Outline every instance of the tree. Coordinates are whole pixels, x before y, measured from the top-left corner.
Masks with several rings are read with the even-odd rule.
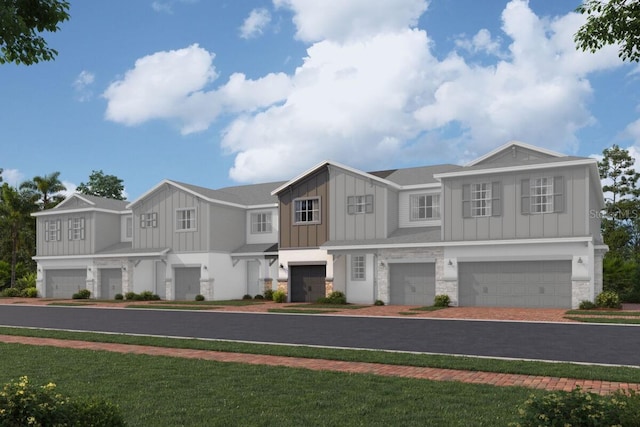
[[[618,55],[624,61],[633,61],[638,62],[640,58],[640,2],[636,0],[587,0],[575,10],[587,16],[587,21],[576,33],[574,39],[578,48],[584,51],[595,52],[606,45],[620,44]]]
[[[4,183],[0,189],[0,229],[2,232],[2,240],[10,245],[11,261],[11,277],[10,281],[11,287],[14,287],[16,282],[16,269],[18,262],[19,253],[24,249],[33,246],[34,229],[35,220],[29,215],[37,210],[37,201],[39,197],[35,191],[27,189],[19,190]]]
[[[59,193],[66,190],[66,188],[59,179],[60,172],[55,172],[44,176],[36,176],[30,181],[23,182],[20,186],[21,189],[28,189],[36,191],[41,195],[41,209],[43,210],[52,208],[64,199],[64,195],[58,194]]]
[[[41,61],[53,60],[58,53],[55,49],[49,48],[44,38],[39,33],[46,32],[55,32],[59,30],[58,24],[69,19],[69,2],[65,0],[0,0],[0,64],[11,62],[18,64],[32,65]]]
[[[123,192],[124,192],[123,180],[113,175],[105,175],[102,170],[98,171],[93,170],[90,176],[88,183],[82,183],[77,187],[77,191],[83,194],[91,195],[108,198],[119,200],[124,200]]]

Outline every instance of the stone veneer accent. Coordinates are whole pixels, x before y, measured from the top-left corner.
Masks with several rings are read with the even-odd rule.
[[[273,279],[271,278],[265,278],[264,281],[264,291],[271,290],[273,289]]]
[[[278,279],[278,284],[277,289],[278,291],[282,291],[286,293],[288,293],[288,279]]]
[[[591,301],[590,288],[590,281],[572,281],[572,308],[574,309],[578,308],[581,301],[586,300]]]
[[[216,279],[200,279],[200,293],[204,296],[206,300],[210,300],[208,301],[214,300],[214,280]]]
[[[326,278],[325,281],[325,297],[328,297],[333,291],[333,279],[331,278]]]
[[[596,249],[594,255],[594,301],[597,296],[603,291],[603,258],[606,254],[606,250]]]

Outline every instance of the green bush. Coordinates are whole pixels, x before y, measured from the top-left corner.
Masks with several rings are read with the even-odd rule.
[[[597,307],[595,303],[591,301],[587,300],[584,300],[580,302],[579,307],[580,310],[589,310],[594,309]]]
[[[436,295],[434,299],[434,306],[439,307],[449,307],[451,301],[449,296],[445,294],[439,294],[441,295]]]
[[[0,296],[5,297],[20,297],[21,295],[21,290],[20,290],[16,288],[5,288],[0,294]]]
[[[31,298],[35,298],[38,296],[38,292],[36,287],[27,287],[21,291],[21,295],[22,297]]]
[[[251,295],[247,294],[246,294],[241,298],[244,300],[249,300],[254,298]]]
[[[125,300],[134,300],[137,294],[134,292],[126,292],[124,296]]]
[[[572,392],[553,392],[540,396],[532,395],[518,411],[520,417],[517,423],[509,424],[515,427],[564,426],[594,427],[599,426],[640,426],[640,395],[632,391],[628,394],[618,391],[610,395],[603,396],[593,393],[582,391],[578,386]]]
[[[36,283],[37,275],[35,272],[31,272],[29,273],[28,273],[16,280],[16,285],[15,287],[21,290],[23,290],[27,288],[34,288],[36,287]]]
[[[119,293],[118,292],[115,296],[115,300],[123,300],[124,298],[123,294]]]
[[[72,295],[72,299],[89,299],[91,295],[91,292],[87,289],[82,289]]]
[[[616,292],[612,291],[605,291],[601,293],[596,297],[596,306],[604,308],[620,308],[621,304],[619,296]]]
[[[147,301],[151,301],[160,300],[160,297],[156,294],[154,294],[150,291],[146,290],[142,292],[139,295],[140,298],[137,300]],[[134,300],[136,299],[134,296]]]
[[[374,303],[375,306],[383,306],[386,304],[383,301],[378,299]]]
[[[274,292],[272,289],[266,289],[264,292],[264,296],[265,300],[268,300],[272,301],[273,300],[273,296]]]
[[[287,298],[287,294],[285,291],[281,290],[276,290],[278,291],[273,292],[273,301],[275,301],[277,303],[282,303],[286,302]]]
[[[73,400],[56,392],[56,385],[52,383],[40,387],[30,384],[27,377],[23,376],[19,380],[6,383],[0,393],[0,426],[69,426],[119,427],[126,424],[117,406],[107,402],[98,400]]]
[[[205,299],[205,297],[203,295],[199,294],[195,296],[195,301],[204,301]]]
[[[347,302],[346,297],[344,293],[340,291],[334,291],[327,297],[320,298],[317,302],[321,304],[346,304]]]
[[[258,295],[255,295],[254,299],[257,300],[263,300],[264,298],[265,297],[261,294],[256,294]]]

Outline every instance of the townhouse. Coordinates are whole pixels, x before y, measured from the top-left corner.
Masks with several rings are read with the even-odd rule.
[[[286,182],[241,186],[212,190],[166,179],[130,204],[75,194],[52,210],[37,213],[38,289],[42,295],[66,297],[81,288],[91,289],[96,298],[110,298],[120,292],[149,290],[167,299],[192,299],[199,293],[210,299],[226,299],[258,294],[265,288],[284,289],[292,302],[313,301],[337,289],[345,293],[349,302],[370,304],[379,299],[388,304],[431,305],[436,294],[448,294],[455,306],[577,307],[582,300],[593,300],[602,289],[602,259],[607,249],[602,240],[599,215],[604,203],[596,160],[566,155],[519,142],[510,142],[465,165],[440,165],[367,172],[327,160]]]

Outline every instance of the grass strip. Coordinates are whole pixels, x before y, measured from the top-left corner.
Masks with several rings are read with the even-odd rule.
[[[273,313],[283,313],[306,314],[320,314],[335,313],[339,311],[335,310],[328,310],[308,309],[286,308],[273,308],[266,311]]]
[[[46,305],[51,306],[93,306],[97,304],[94,302],[75,302],[77,303],[71,302],[53,302]]]
[[[618,324],[640,324],[640,318],[618,318],[596,317],[572,316],[565,316],[565,318],[576,321],[580,322],[589,323],[595,323]]]
[[[571,315],[583,315],[591,317],[594,316],[616,316],[623,317],[621,316],[628,317],[640,317],[640,311],[610,311],[588,310],[569,310],[564,314]]]
[[[343,309],[349,310],[352,309],[360,309],[369,307],[371,306],[363,305],[341,304],[332,304],[310,303],[305,303],[303,304],[291,304],[284,306],[287,308],[298,308],[302,309],[306,308],[315,309],[331,309],[331,308],[344,310]]]
[[[595,366],[578,364],[519,361],[438,355],[361,350],[350,350],[297,346],[239,343],[239,342],[124,335],[125,334],[105,334],[20,328],[0,327],[0,334],[62,339],[81,340],[92,342],[102,342],[144,345],[163,347],[258,354],[346,361],[355,361],[385,364],[479,371],[572,378],[581,379],[640,383],[640,368]]]
[[[160,310],[164,309],[171,310],[215,310],[223,308],[219,306],[202,306],[180,305],[169,305],[147,304],[132,304],[130,305],[126,305],[125,308],[140,309],[151,309]]]
[[[426,311],[428,312],[441,310],[446,308],[448,307],[434,306],[425,306],[421,307],[412,308],[409,310],[416,311]]]
[[[199,306],[197,305],[206,306],[246,306],[253,305],[264,304],[264,301],[260,300],[222,300],[220,301],[161,301],[151,302],[150,305],[186,305]]]

